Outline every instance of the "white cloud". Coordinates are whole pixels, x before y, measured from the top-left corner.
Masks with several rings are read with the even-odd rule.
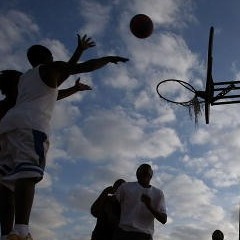
[[[141,1],[136,0],[132,1],[132,12],[133,10],[136,14],[141,13],[143,13],[149,15],[152,19],[155,24],[166,25],[180,26],[184,26],[185,25],[187,21],[196,19],[193,17],[192,12],[192,2],[188,0],[182,1],[184,0],[155,0]]]
[[[0,51],[4,53],[9,53],[12,47],[14,50],[16,46],[16,44],[20,44],[25,40],[24,38],[30,37],[33,35],[38,34],[39,29],[37,25],[32,21],[32,19],[24,13],[16,10],[11,10],[4,14],[0,13]]]
[[[50,39],[46,38],[41,41],[41,45],[42,44],[51,50],[52,53],[55,61],[60,61],[58,60],[64,61],[68,61],[69,59],[69,53],[67,49],[66,48],[63,43],[62,43],[58,40],[54,39]]]
[[[27,46],[29,48],[28,41],[30,41],[39,34],[39,30],[38,25],[34,23],[30,17],[23,12],[16,10],[11,10],[4,13],[0,13],[0,52],[1,56],[5,56],[0,58],[0,64],[2,69],[18,69],[16,70],[26,69],[26,66],[30,67],[27,63],[26,52]]]
[[[194,132],[192,139],[192,143],[194,144],[198,144],[200,145],[208,143],[211,139],[211,136],[209,131],[206,130],[208,129],[200,129],[196,132]]]
[[[82,211],[89,213],[91,205],[96,199],[96,194],[90,186],[78,185],[77,185],[68,192],[68,201],[71,207],[71,208],[75,208]],[[78,200],[82,199],[81,200],[81,201]]]
[[[81,115],[80,109],[78,107],[74,106],[69,102],[63,99],[57,102],[55,107],[53,116],[51,121],[52,129],[56,130],[61,129],[62,129],[65,127],[71,126],[76,120],[76,119],[80,117]]]
[[[159,130],[147,131],[148,125],[144,126],[141,120],[139,126],[137,121],[142,119],[133,119],[123,111],[116,109],[111,112],[102,110],[101,112],[97,112],[85,119],[85,123],[81,125],[81,129],[75,126],[71,127],[65,136],[65,145],[70,153],[77,156],[80,155],[90,160],[104,160],[115,159],[114,161],[121,159],[132,159],[137,157],[156,158],[168,156],[182,147],[180,142],[174,130],[167,128],[160,128]]]
[[[105,29],[105,28],[108,23],[109,19],[109,15],[111,8],[110,6],[99,3],[101,2],[93,1],[86,1],[82,0],[79,4],[80,15],[82,16],[85,22],[85,26],[81,28],[81,32],[85,33],[91,36],[92,35],[96,35],[102,33]]]
[[[102,79],[105,85],[110,86],[116,89],[122,89],[128,91],[130,91],[138,86],[139,83],[137,79],[133,76],[130,75],[132,74],[128,72],[125,65],[117,65],[119,66],[114,66],[111,68],[111,72],[105,77]],[[126,64],[128,64],[127,62]]]
[[[55,198],[50,195],[44,194],[43,196],[41,193],[37,194],[36,194],[34,203],[31,216],[32,222],[32,230],[33,236],[36,236],[36,238],[41,240],[48,238],[54,239],[56,240],[57,239],[56,230],[62,227],[68,223],[68,219],[63,215],[65,208],[61,204],[57,202]]]

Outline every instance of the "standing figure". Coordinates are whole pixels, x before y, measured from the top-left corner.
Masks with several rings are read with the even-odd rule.
[[[153,173],[151,166],[147,164],[143,164],[138,167],[136,172],[137,182],[128,182],[119,187],[116,193],[116,197],[120,203],[121,209],[121,215],[120,220],[119,227],[114,237],[114,240],[152,240],[152,236],[154,231],[154,219],[156,219],[163,224],[167,223],[167,218],[164,195],[162,191],[154,186],[150,185],[150,183]]]
[[[97,218],[97,222],[92,234],[91,240],[111,240],[113,239],[113,235],[115,232],[117,228],[119,222],[120,216],[120,206],[114,195],[116,191],[121,184],[125,182],[123,179],[117,179],[113,185],[106,188],[105,188],[96,200],[92,205],[91,208],[91,214],[95,217]]]
[[[19,71],[15,70],[3,70],[0,74],[0,90],[2,94],[5,98],[0,101],[0,121],[4,116],[8,110],[15,106],[17,98],[18,92],[18,85],[20,77],[23,73]],[[0,184],[0,216],[1,236],[1,240],[6,240],[7,235],[12,231],[14,220],[14,192],[10,189],[2,184]],[[85,34],[82,38],[78,34],[78,44],[73,54],[68,63],[72,64],[77,63],[84,50],[95,46],[95,43],[89,38]],[[66,89],[62,89],[58,91],[58,95],[57,100],[65,98],[79,91],[91,90],[91,87],[87,86],[87,85],[80,82],[79,77],[75,82],[74,86]],[[0,171],[1,173],[1,166]]]

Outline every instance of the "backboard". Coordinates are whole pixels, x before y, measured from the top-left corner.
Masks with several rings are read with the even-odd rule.
[[[213,47],[213,43],[214,29],[212,26],[210,29],[208,46],[207,65],[207,73],[205,91],[205,118],[206,124],[209,124],[210,106],[211,105],[214,94],[214,84],[212,76],[212,69],[213,59],[212,55]]]

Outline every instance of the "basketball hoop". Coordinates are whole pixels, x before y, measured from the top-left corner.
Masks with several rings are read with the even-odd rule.
[[[208,48],[207,63],[207,72],[205,90],[200,91],[196,91],[192,85],[187,82],[180,80],[173,79],[169,79],[162,81],[157,85],[156,89],[159,97],[171,103],[178,104],[188,108],[190,117],[194,116],[195,120],[195,126],[198,122],[198,117],[201,113],[202,107],[204,104],[205,108],[205,118],[206,124],[209,124],[210,106],[217,105],[229,104],[233,104],[240,103],[240,96],[239,92],[240,88],[240,81],[229,81],[215,82],[213,81],[212,72],[213,58],[212,54],[213,46],[213,42],[214,28],[211,26],[209,34]],[[175,97],[180,94],[182,94],[181,96]],[[187,98],[183,100],[183,96]],[[230,94],[234,92],[236,94]],[[179,90],[179,85],[181,87]],[[201,98],[201,101],[198,99]],[[167,87],[163,86],[166,85]],[[184,92],[184,94],[181,93]]]
[[[191,119],[194,117],[195,125],[199,124],[198,123],[198,116],[201,115],[202,111],[201,110],[203,101],[199,101],[199,91],[196,91],[194,87],[190,84],[184,81],[175,79],[169,79],[161,81],[157,85],[156,90],[160,98],[164,99],[165,101],[183,106],[188,108],[189,115]],[[177,88],[180,86],[183,91],[188,90],[181,97],[177,96],[173,93],[171,93],[175,91],[168,91],[172,88],[170,88],[172,83],[174,83],[174,87]],[[164,85],[167,86],[168,84],[168,90],[167,92],[165,87],[164,89]]]

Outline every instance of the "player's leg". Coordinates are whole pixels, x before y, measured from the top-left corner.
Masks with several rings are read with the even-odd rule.
[[[10,155],[7,143],[7,135],[5,134],[1,134],[0,137],[0,212],[1,234],[1,239],[6,239],[6,235],[7,235],[12,231],[14,222],[14,184],[10,183],[6,183],[4,180],[5,175],[6,176],[12,171],[13,167],[13,162],[11,157],[11,153]]]
[[[28,178],[24,179],[20,179],[16,181],[15,186],[15,215],[16,213],[15,220],[15,224],[23,224],[28,225],[34,197],[35,189],[35,182],[32,178],[26,179]]]
[[[1,235],[3,239],[11,232],[13,228],[14,218],[14,193],[8,188],[1,184],[0,185],[0,215],[1,231]]]
[[[16,180],[15,185],[15,195],[14,193],[15,199],[15,220],[14,231],[20,235],[21,237],[25,237],[22,239],[30,239],[31,237],[29,233],[29,221],[33,203],[35,191],[35,184],[36,180],[33,178],[25,178],[27,179],[22,179]]]
[[[15,234],[11,234],[8,238],[8,240],[26,240],[31,238],[29,231],[29,221],[33,203],[35,190],[35,184],[42,179],[44,170],[45,162],[45,157],[48,146],[47,135],[41,132],[29,129],[21,129],[16,131],[10,138],[12,148],[15,153],[14,157],[15,169],[8,176],[8,180],[14,180],[15,184],[15,221],[14,230]]]

